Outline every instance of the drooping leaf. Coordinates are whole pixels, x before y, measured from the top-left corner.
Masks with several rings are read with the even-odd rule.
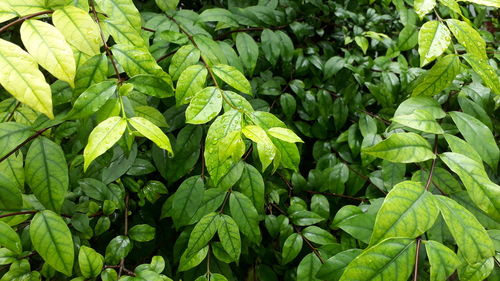
[[[286,264],[292,261],[300,252],[302,248],[303,243],[303,239],[301,235],[297,233],[292,233],[285,241],[283,246],[282,255],[282,259],[281,264]]]
[[[133,117],[128,119],[129,123],[136,129],[144,136],[155,143],[159,148],[166,150],[170,153],[173,153],[173,150],[171,146],[169,138],[164,134],[162,130],[150,121],[142,117]]]
[[[206,77],[208,73],[207,69],[201,65],[197,64],[187,67],[180,75],[177,84],[176,93],[175,91],[176,100],[179,105],[189,103],[192,97],[201,90],[202,90],[204,86],[206,81]]]
[[[418,40],[419,44],[420,64],[421,67],[431,62],[442,54],[448,47],[451,41],[451,35],[447,27],[442,23],[438,21],[427,21],[421,28],[419,32],[419,36]]]
[[[31,144],[26,157],[26,181],[37,198],[45,207],[58,213],[65,198],[69,185],[68,166],[66,162],[65,156],[61,146],[44,137],[39,137]]]
[[[71,48],[61,33],[53,25],[37,20],[28,20],[23,22],[20,30],[21,38],[25,47],[38,63],[50,73],[57,78],[68,83],[73,87],[76,70],[75,62]]]
[[[348,265],[340,279],[341,281],[356,280],[366,280],[381,281],[385,280],[402,281],[406,281],[412,272],[415,261],[416,244],[414,239],[402,238],[389,238],[366,250],[358,256]]]
[[[434,202],[432,194],[425,190],[423,185],[418,182],[406,181],[398,184],[389,192],[384,201],[384,202],[377,215],[370,243],[371,246],[387,238],[394,237],[402,237],[415,238],[427,231],[434,224],[439,212]]]
[[[444,245],[435,241],[430,240],[422,242],[424,243],[427,255],[429,257],[429,261],[431,269],[430,278],[431,281],[445,281],[456,269],[460,265],[460,261],[454,252],[450,249]]]
[[[235,220],[238,225],[241,232],[250,239],[253,243],[259,244],[261,237],[259,226],[258,227],[259,219],[258,214],[250,199],[244,195],[238,192],[233,191],[230,196],[229,203],[230,207],[231,215]]]
[[[195,226],[190,235],[187,248],[186,249],[185,254],[188,259],[194,256],[208,244],[217,231],[218,227],[220,223],[220,218],[219,214],[213,212],[204,216]]]
[[[452,199],[442,196],[437,196],[438,206],[445,221],[454,239],[467,263],[474,264],[482,261],[494,255],[494,248],[493,243],[484,228],[470,212]]]
[[[68,119],[76,119],[85,118],[91,115],[101,109],[110,97],[114,95],[116,91],[117,87],[116,81],[105,81],[98,83],[91,86],[78,97],[74,104],[72,108],[68,113],[65,118]]]
[[[363,149],[362,152],[377,157],[393,162],[402,163],[422,162],[436,157],[432,152],[430,144],[422,137],[414,133],[395,133],[385,140],[373,146]]]
[[[458,175],[468,191],[468,193],[473,202],[482,210],[494,218],[498,220],[500,219],[500,186],[499,186],[491,181],[485,171],[483,166],[478,162],[464,155],[451,152],[445,152],[440,157],[447,166]]]
[[[53,119],[52,102],[52,96],[50,88],[32,56],[13,43],[0,39],[0,84],[19,101],[29,106],[33,109],[46,115],[50,118]]]
[[[63,273],[68,276],[71,276],[74,259],[74,248],[73,241],[70,230],[62,218],[50,210],[45,210],[36,214],[30,224],[30,237],[34,247],[37,252],[44,260],[47,263],[56,270]]]
[[[186,122],[192,124],[203,124],[208,122],[217,116],[222,108],[222,92],[219,88],[213,87],[207,87],[200,91],[195,94],[186,110]]]
[[[217,64],[227,64],[227,59],[219,44],[209,37],[205,35],[201,34],[196,34],[198,35],[193,36],[193,41],[194,39],[196,45],[200,51],[202,56],[209,67],[211,67]]]
[[[468,143],[472,145],[486,163],[495,170],[498,165],[500,154],[500,149],[496,143],[493,135],[486,125],[485,125],[480,121],[470,115],[457,111],[449,113],[460,132]]]
[[[431,97],[438,94],[442,91],[449,86],[449,85],[459,73],[461,65],[458,55],[447,55],[437,61],[435,65],[428,71],[419,78],[420,79],[418,85],[414,89],[411,96],[427,96]]]
[[[103,267],[104,259],[100,254],[93,249],[86,246],[81,246],[79,252],[78,259],[80,271],[81,271],[83,276],[87,278],[97,277],[101,272]]]
[[[90,134],[87,145],[83,153],[85,161],[84,166],[84,170],[86,170],[92,161],[112,147],[121,137],[126,129],[127,123],[126,119],[116,116],[110,117],[97,125]]]
[[[219,237],[221,244],[224,249],[229,255],[233,261],[238,261],[241,253],[241,240],[238,226],[234,220],[234,219],[227,215],[221,214],[219,219],[218,232]]]
[[[202,179],[198,176],[194,176],[189,178],[182,182],[175,194],[174,199],[172,203],[172,217],[176,226],[178,227],[189,224],[192,218],[197,211],[201,204],[203,199],[204,188],[204,184]]]
[[[63,35],[68,43],[78,50],[90,56],[96,55],[100,53],[100,47],[103,43],[100,34],[99,27],[91,17],[88,12],[74,6],[66,6],[55,11],[52,17],[53,22],[56,27]]]
[[[212,67],[212,71],[213,71],[215,75],[221,79],[229,85],[237,90],[249,95],[252,95],[252,89],[250,83],[246,78],[240,71],[233,67],[228,65],[221,64],[217,64]]]
[[[22,246],[20,238],[18,234],[6,223],[2,221],[0,221],[0,246],[4,247],[16,253],[16,254],[20,254],[22,251]]]
[[[181,256],[178,270],[181,272],[186,271],[192,268],[197,266],[204,260],[207,255],[209,251],[209,246],[207,245],[191,257],[187,259],[186,252],[184,252]]]

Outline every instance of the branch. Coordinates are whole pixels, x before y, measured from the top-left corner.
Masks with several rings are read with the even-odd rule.
[[[51,14],[55,11],[41,11],[43,12],[39,12],[32,14],[24,16],[13,21],[8,24],[7,24],[1,28],[0,29],[0,33],[2,33],[8,29],[9,28],[19,23],[21,23],[25,21],[26,20],[39,16],[49,14]]]
[[[312,194],[318,194],[332,196],[349,199],[357,201],[365,202],[369,202],[369,200],[368,199],[355,197],[342,194],[332,193],[307,190],[306,192]]]

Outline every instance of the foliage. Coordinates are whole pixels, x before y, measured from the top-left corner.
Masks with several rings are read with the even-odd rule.
[[[500,278],[500,214],[499,131],[500,84],[497,65],[499,57],[499,0],[378,0],[345,1],[253,0],[190,1],[170,0],[3,0],[0,4],[0,144],[0,280],[198,280],[344,280],[479,280]]]

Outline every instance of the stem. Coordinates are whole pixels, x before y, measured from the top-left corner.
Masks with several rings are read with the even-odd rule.
[[[172,55],[176,53],[177,52],[177,48],[176,50],[174,50],[162,56],[155,61],[158,63]]]
[[[309,247],[318,258],[323,265],[325,262],[318,250],[314,247],[311,243],[301,232],[297,227],[297,226],[293,225],[295,226],[293,226],[297,234],[299,234]]]
[[[129,199],[129,195],[128,193],[125,197],[124,224],[124,235],[127,236],[128,234],[128,207]],[[122,270],[123,271],[128,274],[127,270],[124,265],[125,265],[125,258],[122,258],[120,262],[118,276],[119,278],[122,274]],[[136,274],[132,275],[135,276],[135,275]]]
[[[13,21],[8,24],[7,24],[1,28],[0,29],[0,33],[2,33],[8,29],[9,28],[17,24],[25,21],[26,20],[42,15],[49,14],[51,14],[55,11],[41,11],[43,12],[39,12],[32,14],[24,16]]]
[[[7,217],[20,215],[33,214],[37,213],[39,211],[19,211],[21,212],[17,212],[1,215],[0,214],[0,218],[4,218]]]
[[[413,281],[417,281],[418,277],[418,273],[419,259],[419,255],[421,240],[420,236],[418,239],[417,237],[416,253],[415,258],[414,275]]]
[[[312,194],[320,194],[329,196],[333,196],[343,198],[349,199],[357,201],[365,202],[369,202],[369,200],[368,199],[355,197],[342,194],[333,193],[325,192],[321,192],[308,190],[305,192]]]
[[[10,113],[6,120],[4,121],[7,122],[11,121],[14,115],[14,114],[18,108],[21,104],[20,102],[17,102],[16,106],[14,108]]]
[[[226,194],[222,205],[219,211],[219,213],[222,213],[224,210],[224,208],[230,196],[231,190],[231,188]]]
[[[434,146],[434,153],[435,157],[432,162],[428,178],[425,186],[425,190],[428,191],[431,183],[432,181],[433,174],[437,160],[438,141],[438,135],[435,135]]]
[[[252,27],[248,28],[243,28],[229,31],[222,34],[217,37],[218,40],[222,39],[229,35],[233,33],[243,32],[254,31],[261,31],[265,29],[264,27]],[[281,25],[283,26],[278,26],[269,28],[266,29],[276,30],[284,29],[285,28],[289,26],[287,25]]]
[[[120,73],[118,69],[117,65],[114,59],[111,51],[108,45],[107,44],[105,37],[100,24],[100,21],[97,14],[95,7],[94,0],[90,0],[89,3],[91,7],[92,12],[99,28],[101,39],[102,41],[107,55],[110,59],[117,77],[120,82],[121,80]]]

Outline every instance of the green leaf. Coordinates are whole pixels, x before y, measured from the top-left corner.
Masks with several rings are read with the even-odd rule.
[[[196,45],[200,51],[202,56],[207,63],[209,67],[211,67],[217,64],[227,64],[227,59],[219,44],[212,39],[207,36],[200,34],[195,35],[197,36],[193,36]]]
[[[103,28],[112,36],[114,41],[118,44],[122,44],[134,46],[137,48],[147,48],[147,44],[137,29],[127,24],[124,24],[121,18],[116,19],[111,17],[103,21]]]
[[[153,240],[155,237],[156,229],[153,227],[147,224],[140,224],[133,226],[129,231],[129,236],[132,240],[140,242],[147,242]]]
[[[173,80],[178,80],[182,72],[188,67],[195,64],[199,61],[201,52],[195,47],[193,45],[187,44],[178,49],[176,53],[172,57],[169,67],[169,72]]]
[[[102,256],[93,249],[86,246],[81,246],[79,252],[78,259],[80,271],[85,278],[89,278],[96,277],[101,273],[103,267],[104,259]]]
[[[156,126],[161,127],[168,127],[167,121],[166,120],[164,116],[159,110],[154,107],[148,106],[139,106],[134,108],[135,114],[138,117],[142,117],[154,123]]]
[[[159,147],[167,151],[173,155],[173,151],[170,142],[169,138],[164,134],[162,130],[150,121],[144,118],[140,117],[133,117],[128,119],[129,123],[140,133],[147,138],[155,143]]]
[[[318,223],[325,220],[324,218],[317,214],[313,212],[305,210],[300,210],[292,213],[289,216],[293,223],[300,226],[306,226]]]
[[[444,136],[452,152],[453,152],[464,155],[468,157],[482,165],[482,159],[480,155],[478,153],[470,144],[458,137],[452,135],[446,134],[444,134]]]
[[[476,73],[481,77],[486,86],[490,88],[496,95],[500,95],[500,85],[499,78],[492,66],[486,61],[482,60],[474,55],[467,54],[463,56]]]
[[[166,80],[154,75],[148,74],[139,74],[132,77],[127,82],[134,85],[134,90],[153,97],[164,98],[168,97],[173,96],[174,92],[172,83],[167,82]]]
[[[52,108],[52,96],[50,88],[32,56],[13,43],[0,39],[0,84],[19,101],[29,106],[33,109],[47,115],[50,119],[54,118]]]
[[[259,55],[259,49],[257,44],[253,38],[249,34],[242,32],[238,32],[235,40],[236,48],[237,49],[244,67],[251,76],[256,66]]]
[[[389,238],[374,246],[366,250],[358,256],[348,265],[339,281],[358,280],[374,280],[381,281],[385,280],[400,281],[406,281],[413,271],[413,266],[415,262],[415,257],[416,247],[414,239],[402,238]]]
[[[265,190],[264,182],[262,176],[256,168],[248,163],[244,163],[244,166],[238,186],[239,186],[241,192],[250,199],[258,212],[263,212],[265,200],[264,196]]]
[[[58,213],[64,201],[69,184],[68,169],[64,153],[61,146],[44,137],[39,137],[31,144],[26,157],[26,181],[37,198],[45,207]]]
[[[319,270],[321,266],[321,260],[314,254],[316,253],[310,253],[303,258],[299,264],[297,268],[297,280],[312,281],[320,281],[320,280],[316,278],[316,275]]]
[[[221,64],[217,64],[211,68],[215,75],[221,79],[229,85],[235,89],[249,95],[252,95],[252,89],[250,83],[246,78],[240,71],[233,67],[228,65]]]
[[[126,257],[132,249],[133,247],[132,241],[130,240],[128,236],[119,235],[112,239],[109,243],[106,248],[105,255],[105,260],[106,264],[116,264],[120,262],[120,260]]]
[[[100,9],[109,17],[118,23],[124,25],[128,25],[140,32],[142,24],[140,15],[132,0],[95,0]]]
[[[335,255],[327,260],[320,268],[317,273],[316,277],[320,279],[331,280],[335,280],[335,281],[339,280],[345,269],[351,261],[359,255],[362,251],[359,249],[351,249],[349,250],[343,251]]]
[[[396,237],[401,237],[416,238],[432,227],[439,213],[434,201],[433,195],[429,192],[425,190],[423,185],[418,182],[407,181],[396,184],[386,197],[382,206],[377,214],[373,231],[370,241],[371,246],[387,238]]]
[[[182,254],[180,259],[178,271],[181,272],[186,271],[197,266],[204,260],[207,255],[209,250],[209,246],[206,246],[203,248],[191,257],[189,258],[186,257],[186,251]]]
[[[206,68],[201,65],[197,64],[187,67],[180,75],[177,84],[176,93],[175,91],[176,100],[178,105],[189,103],[192,97],[197,93],[202,90],[205,84],[208,72]]]
[[[416,110],[422,110],[427,112],[431,114],[435,119],[439,119],[445,117],[446,113],[442,110],[440,105],[435,99],[428,97],[419,96],[417,97],[411,97],[402,102],[398,107],[394,115],[395,117],[402,115],[408,115],[412,114]]]
[[[368,39],[366,37],[362,36],[357,36],[353,39],[355,39],[356,44],[360,47],[363,52],[363,54],[366,54],[367,49],[368,51],[369,44]]]
[[[436,64],[419,78],[419,82],[415,88],[413,89],[412,96],[427,96],[431,97],[438,94],[449,86],[454,79],[460,72],[461,64],[458,55],[448,55],[438,60]]]
[[[108,71],[108,62],[107,58],[105,54],[98,54],[86,60],[83,64],[79,65],[76,72],[74,94],[79,95],[88,89],[92,85],[103,81],[107,79]]]
[[[259,225],[259,217],[257,212],[250,199],[241,193],[233,191],[230,196],[229,202],[231,214],[232,218],[234,218],[241,232],[256,244],[259,244],[261,240],[261,235]]]
[[[63,8],[55,11],[52,17],[53,22],[56,27],[63,35],[71,46],[80,51],[90,56],[92,56],[100,54],[100,47],[103,43],[100,34],[99,27],[90,16],[88,12],[73,6],[66,6]]]
[[[319,227],[315,226],[309,226],[302,230],[302,233],[304,237],[310,241],[321,245],[325,245],[335,243],[337,242],[335,238],[332,234],[325,230]]]
[[[34,248],[47,264],[48,264],[56,270],[63,273],[68,276],[71,276],[74,259],[74,248],[72,236],[70,231],[64,220],[60,216],[49,210],[45,210],[36,214],[30,224],[30,237]]]
[[[74,88],[74,79],[76,71],[76,67],[75,62],[71,48],[66,41],[63,35],[53,26],[44,22],[36,20],[28,20],[23,22],[20,30],[21,38],[25,47],[38,63],[50,73],[57,78],[68,83]]]
[[[269,29],[264,29],[261,35],[261,40],[262,44],[261,47],[263,51],[265,58],[270,62],[272,66],[276,65],[278,59],[281,51],[281,40],[279,36],[275,33]]]
[[[477,281],[481,281],[486,280],[493,270],[495,266],[494,259],[493,257],[484,260],[480,262],[473,264],[465,264],[458,268],[457,273],[458,271],[458,276],[460,280]]]
[[[194,215],[202,203],[204,190],[204,184],[202,178],[199,176],[193,176],[183,181],[175,193],[174,198],[172,204],[172,217],[177,228],[178,227],[183,226],[189,224]]]
[[[0,246],[4,247],[16,253],[17,254],[21,254],[22,250],[22,245],[19,236],[7,223],[0,221]]]
[[[449,113],[460,132],[468,143],[472,145],[486,163],[495,170],[497,168],[500,155],[500,151],[498,146],[495,141],[492,131],[480,121],[470,115],[460,112],[455,111]]]
[[[222,108],[222,92],[219,88],[213,87],[207,87],[200,91],[195,94],[186,110],[186,123],[195,124],[203,124],[208,122],[214,118],[218,115]]]
[[[171,84],[171,79],[169,75],[163,71],[149,51],[147,49],[139,48],[131,45],[123,44],[116,44],[111,47],[114,57],[123,68],[130,77],[132,77],[141,74],[151,74],[163,79],[167,83]]]
[[[278,127],[275,127],[268,129],[267,132],[270,136],[277,138],[286,142],[292,143],[299,142],[303,142],[301,138],[296,135],[292,130],[286,128]]]
[[[83,157],[84,155],[84,170],[86,170],[92,161],[112,147],[121,137],[126,129],[127,123],[126,119],[116,116],[110,117],[97,125],[92,131],[89,136],[88,142],[84,150]]]
[[[219,237],[222,246],[231,258],[234,261],[238,262],[241,252],[241,240],[238,226],[234,220],[234,219],[227,215],[221,214],[219,219],[218,232]]]
[[[93,114],[103,107],[110,97],[116,93],[117,85],[117,81],[104,81],[99,83],[98,83],[91,86],[78,97],[74,104],[72,109],[68,113],[65,117],[65,119],[78,119],[85,118]]]
[[[191,233],[189,238],[188,245],[185,252],[185,256],[189,259],[195,255],[207,245],[210,241],[217,231],[220,223],[220,218],[219,214],[213,212],[204,216],[195,226]]]
[[[412,24],[407,24],[401,31],[398,38],[397,47],[400,51],[404,51],[412,49],[417,45],[418,41],[418,35],[416,26]]]
[[[242,133],[248,138],[257,144],[257,148],[260,160],[262,164],[262,168],[263,172],[271,163],[276,155],[276,148],[271,140],[267,135],[265,130],[260,127],[256,125],[247,125],[242,129]]]
[[[176,9],[179,2],[179,0],[155,0],[155,1],[159,8],[165,11],[175,10]]]
[[[423,242],[425,246],[426,252],[429,259],[430,267],[430,281],[445,281],[457,268],[460,264],[460,261],[454,252],[450,249],[444,245],[440,243],[435,241],[430,240]]]
[[[21,191],[24,190],[25,173],[23,165],[24,163],[22,153],[12,155],[0,163],[0,209],[5,210],[14,210],[22,208],[23,203]],[[0,123],[0,131],[1,129],[1,124],[9,124],[7,123]]]
[[[281,264],[284,265],[294,260],[295,258],[300,252],[302,248],[303,244],[303,239],[301,235],[297,233],[292,233],[285,241],[283,246],[282,255],[282,259]]]
[[[399,115],[392,118],[392,121],[400,124],[404,126],[408,127],[424,132],[435,134],[443,134],[444,132],[440,125],[428,111],[422,110],[417,110],[412,113],[408,115]]]
[[[414,133],[394,133],[385,140],[375,145],[362,150],[363,153],[384,159],[392,162],[405,163],[422,162],[436,157],[432,152],[430,144],[422,137]]]
[[[494,245],[483,226],[478,221],[475,216],[462,206],[453,200],[443,196],[437,196],[438,206],[451,234],[453,237],[467,263],[472,264],[480,262],[494,255]]]
[[[35,132],[28,126],[20,123],[10,122],[0,123],[0,157],[4,157],[6,155],[12,150],[28,138]]]
[[[484,40],[478,32],[469,24],[467,22],[454,19],[447,19],[446,22],[449,28],[459,43],[466,48],[468,54],[472,55],[482,60],[487,61],[486,50],[486,44]]]
[[[427,14],[431,11],[433,10],[436,5],[436,1],[434,0],[415,0],[414,3],[415,12],[417,13],[417,14],[421,19]]]
[[[500,220],[500,186],[499,186],[491,181],[485,171],[483,166],[478,162],[464,155],[451,152],[445,152],[440,157],[447,166],[458,175],[465,186],[471,199],[478,207],[497,220]]]
[[[442,23],[438,21],[427,21],[420,29],[418,37],[419,47],[418,51],[420,56],[420,66],[422,67],[442,55],[443,53],[448,47],[451,41],[451,36],[450,32],[446,26]]]

